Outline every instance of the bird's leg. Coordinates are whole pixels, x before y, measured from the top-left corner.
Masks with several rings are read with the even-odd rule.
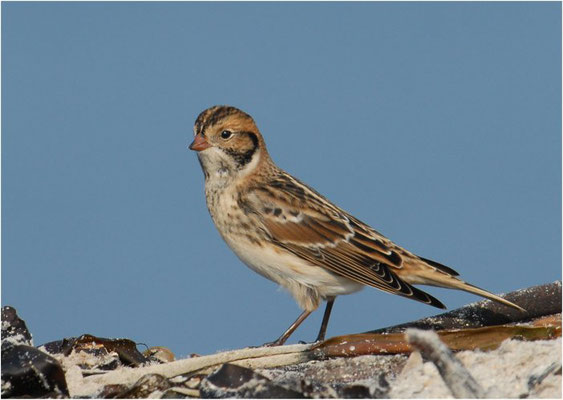
[[[305,319],[310,315],[312,311],[304,311],[290,326],[278,339],[273,342],[269,342],[264,344],[263,346],[276,346],[283,345],[286,341]]]
[[[325,338],[325,336],[328,324],[334,301],[335,301],[335,297],[329,297],[331,298],[327,298],[327,302],[322,322],[319,333],[317,337],[316,342],[323,341]]]

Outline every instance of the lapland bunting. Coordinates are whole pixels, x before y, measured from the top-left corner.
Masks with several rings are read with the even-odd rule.
[[[202,112],[195,121],[194,139],[189,148],[196,151],[205,177],[205,193],[208,210],[222,238],[242,261],[256,272],[286,288],[304,311],[297,319],[272,345],[282,345],[299,325],[325,300],[327,304],[317,341],[324,339],[330,313],[336,296],[356,292],[366,285],[440,308],[446,308],[439,300],[412,285],[423,284],[467,291],[523,311],[520,307],[500,297],[460,280],[456,271],[437,262],[420,257],[400,247],[369,226],[332,203],[320,194],[274,164],[268,153],[265,142],[252,117],[239,109],[229,106],[214,106]]]

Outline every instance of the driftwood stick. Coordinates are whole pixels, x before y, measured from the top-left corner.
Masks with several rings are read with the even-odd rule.
[[[408,342],[422,354],[423,358],[433,362],[436,366],[441,376],[445,383],[451,391],[454,397],[459,398],[484,398],[485,394],[484,390],[474,379],[463,365],[441,341],[436,333],[432,331],[425,331],[414,329],[408,329],[406,332]]]
[[[312,345],[298,345],[271,347],[249,348],[193,358],[185,359],[167,363],[137,368],[125,368],[109,372],[103,375],[95,375],[84,378],[85,383],[110,384],[132,384],[146,374],[159,374],[167,378],[171,378],[180,375],[199,371],[230,362],[236,362],[240,365],[258,366],[262,367],[267,366],[281,366],[301,362],[308,361],[307,351]]]

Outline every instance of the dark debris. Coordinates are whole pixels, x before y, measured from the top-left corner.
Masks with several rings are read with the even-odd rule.
[[[211,374],[201,382],[200,389],[201,398],[301,398],[305,398],[303,393],[275,384],[269,379],[257,373],[250,369],[230,364],[223,364],[218,370]]]

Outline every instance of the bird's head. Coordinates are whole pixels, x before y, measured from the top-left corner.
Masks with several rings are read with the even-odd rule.
[[[229,106],[214,106],[203,111],[196,120],[194,127],[194,139],[189,148],[197,152],[206,178],[213,176],[231,178],[241,174],[247,174],[256,168],[261,158],[267,158],[267,153],[264,141],[252,117],[239,109]]]

